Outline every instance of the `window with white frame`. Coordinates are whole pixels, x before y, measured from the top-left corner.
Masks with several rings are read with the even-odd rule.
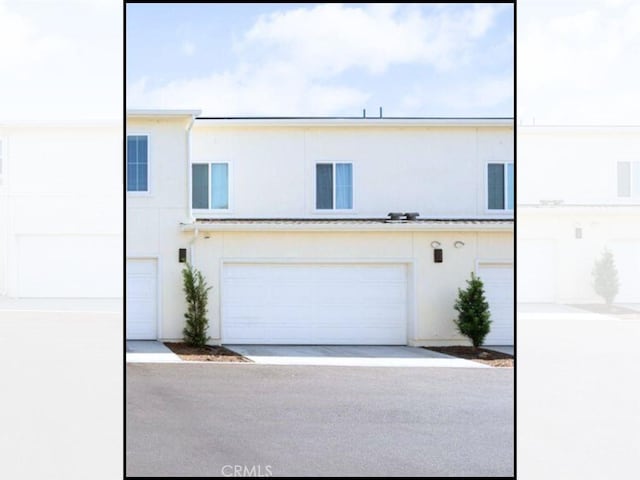
[[[617,187],[618,197],[636,198],[640,197],[640,162],[621,161],[617,163]]]
[[[127,135],[127,192],[149,192],[149,187],[148,135]]]
[[[229,209],[229,163],[194,163],[192,166],[192,209],[225,210]]]
[[[509,211],[514,209],[514,170],[512,162],[490,162],[487,167],[487,208],[490,210],[496,210]]]
[[[348,210],[353,209],[353,169],[351,163],[316,163],[316,210]]]

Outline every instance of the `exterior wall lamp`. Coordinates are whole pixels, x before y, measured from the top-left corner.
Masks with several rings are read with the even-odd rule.
[[[456,248],[460,248],[464,246],[466,244],[462,241],[455,241],[454,243],[454,247]]]

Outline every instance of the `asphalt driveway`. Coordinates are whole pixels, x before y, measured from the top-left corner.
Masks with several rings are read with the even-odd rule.
[[[233,474],[288,476],[382,475],[387,476],[512,476],[514,460],[513,369],[381,368],[252,365],[242,364],[216,365],[180,364],[127,364],[126,463],[128,476],[229,476]]]

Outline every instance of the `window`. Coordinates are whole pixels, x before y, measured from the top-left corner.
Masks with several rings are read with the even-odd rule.
[[[640,197],[640,162],[618,162],[617,166],[618,194],[619,197]]]
[[[353,208],[353,184],[352,163],[318,163],[316,166],[316,209],[321,210],[344,210]]]
[[[127,138],[127,192],[148,192],[148,136],[144,135],[129,135]]]
[[[513,163],[502,162],[504,163],[489,163],[487,172],[488,184],[488,210],[513,210],[514,206],[514,172]]]
[[[228,163],[194,163],[192,166],[192,208],[197,209],[229,209],[229,167]]]

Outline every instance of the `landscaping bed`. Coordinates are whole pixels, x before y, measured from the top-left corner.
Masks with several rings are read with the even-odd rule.
[[[227,362],[251,362],[247,358],[222,346],[214,346],[194,347],[182,342],[164,342],[165,345],[183,360],[188,361],[204,361]]]
[[[448,355],[474,361],[492,366],[493,367],[513,367],[513,356],[503,353],[482,348],[475,349],[470,346],[445,346],[443,347],[423,347],[423,348]]]
[[[640,311],[617,305],[595,304],[570,304],[569,306],[594,313],[612,315],[620,318],[631,319],[635,320],[640,319]]]

